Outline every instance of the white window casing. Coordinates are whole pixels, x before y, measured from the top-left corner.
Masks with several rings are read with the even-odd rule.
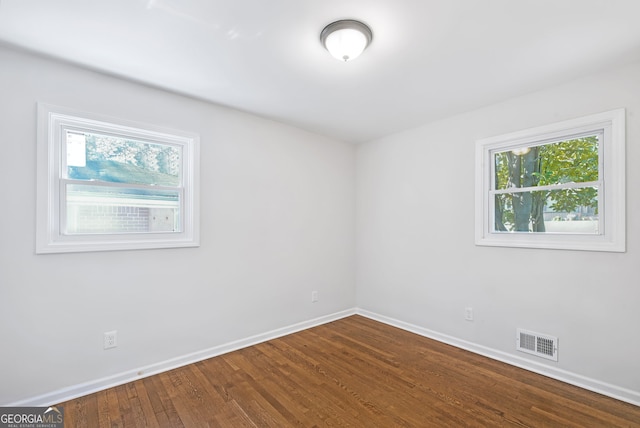
[[[88,113],[38,102],[37,156],[36,254],[75,252],[145,249],[184,247],[199,247],[199,138],[197,134]],[[68,160],[74,158],[74,153],[67,153],[67,134],[75,131],[100,134],[174,148],[181,152],[179,179],[179,184],[168,187],[130,183],[105,182],[90,180],[74,180],[65,172]],[[173,204],[178,217],[166,220],[177,224],[155,230],[111,233],[75,233],[67,227],[68,203],[78,203],[78,197],[66,194],[69,186],[111,189],[132,189],[139,192],[151,189],[155,192],[165,192],[175,194],[178,201]],[[166,203],[160,200],[146,200],[144,206],[153,210],[167,210]],[[122,199],[122,203],[130,206],[143,205],[136,198]]]
[[[601,251],[622,252],[626,250],[625,233],[625,109],[618,109],[597,114],[498,136],[480,139],[476,143],[476,157],[475,244],[483,246],[496,246]],[[496,189],[494,155],[499,152],[514,150],[525,147],[540,146],[551,142],[580,137],[587,135],[598,135],[600,142],[598,150],[598,180],[594,182],[564,183],[556,185],[511,189]],[[591,187],[598,188],[598,224],[596,233],[586,234],[581,233],[515,232],[495,231],[495,194],[565,189]]]

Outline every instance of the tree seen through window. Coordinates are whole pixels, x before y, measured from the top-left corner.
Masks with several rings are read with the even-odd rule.
[[[556,231],[560,232],[597,233],[599,186],[599,133],[531,147],[522,147],[494,153],[495,232],[545,232]],[[582,221],[591,223],[573,224],[560,224],[569,221]]]

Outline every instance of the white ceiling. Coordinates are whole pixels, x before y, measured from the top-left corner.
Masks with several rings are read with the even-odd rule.
[[[365,141],[612,67],[640,60],[640,0],[101,0],[0,0],[0,41],[127,78],[253,113],[346,141],[357,142]],[[361,57],[344,64],[331,57],[319,43],[319,32],[330,22],[348,17],[368,23],[374,34],[373,42]]]

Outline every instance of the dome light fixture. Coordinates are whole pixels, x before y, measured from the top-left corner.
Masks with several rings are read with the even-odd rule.
[[[357,58],[371,42],[373,36],[369,27],[360,21],[350,20],[340,20],[327,25],[322,31],[320,37],[321,42],[331,55],[337,59],[345,62]]]

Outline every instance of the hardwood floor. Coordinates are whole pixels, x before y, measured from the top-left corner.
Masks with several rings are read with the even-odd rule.
[[[327,324],[64,403],[65,427],[308,427],[341,426],[364,427],[445,427],[484,426],[553,427],[640,427],[640,408],[548,378],[358,316],[353,316]]]

